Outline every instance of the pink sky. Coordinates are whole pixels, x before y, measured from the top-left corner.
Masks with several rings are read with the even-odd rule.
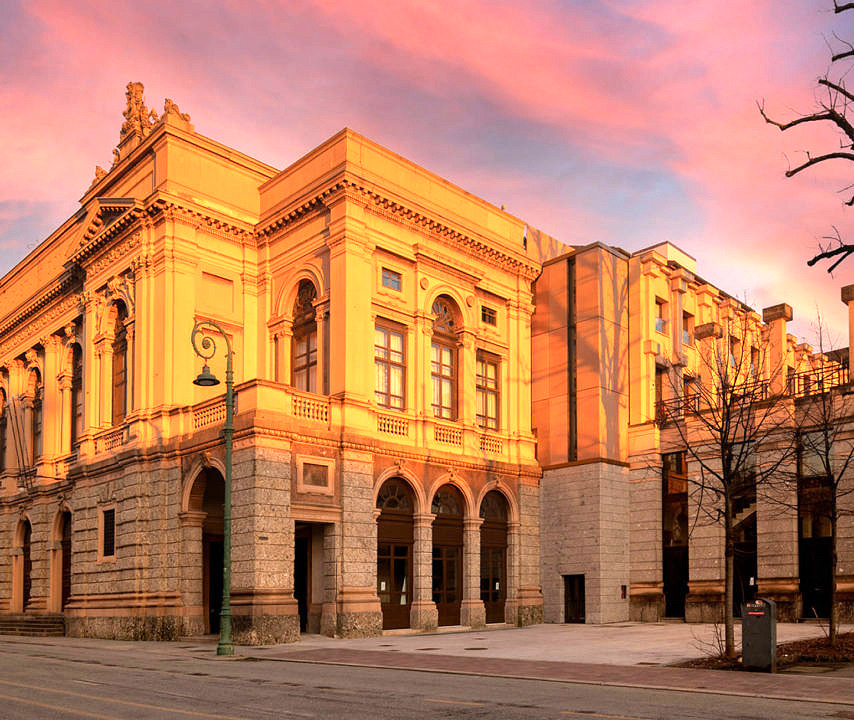
[[[801,149],[830,150],[839,145],[835,134],[812,127],[783,134],[763,123],[754,103],[764,97],[769,111],[781,117],[812,109],[815,78],[826,70],[831,32],[853,38],[852,14],[833,16],[830,0],[720,0],[711,4],[668,0],[589,0],[513,3],[467,0],[450,3],[399,0],[393,3],[285,2],[77,3],[6,0],[0,38],[0,228],[0,273],[5,273],[76,209],[97,164],[108,166],[118,137],[126,82],[142,80],[148,105],[159,109],[165,96],[175,100],[200,132],[281,169],[343,127],[351,127],[570,244],[602,241],[631,251],[668,239],[696,257],[701,277],[760,308],[786,301],[796,310],[790,329],[812,343],[817,306],[827,319],[836,345],[848,345],[846,316],[838,288],[854,281],[854,260],[830,275],[805,263],[834,224],[845,233],[852,210],[843,206],[838,191],[850,183],[851,166],[841,163],[785,180],[786,161]]]

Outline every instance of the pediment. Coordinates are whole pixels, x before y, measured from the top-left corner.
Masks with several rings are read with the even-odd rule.
[[[68,243],[65,258],[70,261],[76,261],[80,256],[102,233],[123,218],[129,215],[135,216],[138,204],[135,198],[122,198],[98,197],[94,201],[85,216],[78,225],[72,238]]]

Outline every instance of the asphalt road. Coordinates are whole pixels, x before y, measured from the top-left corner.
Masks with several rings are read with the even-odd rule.
[[[390,718],[496,718],[502,720],[537,718],[613,720],[630,720],[714,718],[785,720],[854,718],[854,706],[746,698],[695,692],[657,691],[604,686],[311,664],[269,660],[223,660],[207,654],[177,656],[165,649],[129,649],[126,644],[112,648],[73,648],[0,640],[0,718],[11,720],[97,718],[101,720],[195,719],[254,720],[301,718],[345,718],[351,720]]]

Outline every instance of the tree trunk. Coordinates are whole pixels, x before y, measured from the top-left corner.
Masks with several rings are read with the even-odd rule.
[[[732,499],[727,492],[725,499],[725,587],[724,610],[725,632],[725,655],[727,659],[736,660],[734,633],[734,618],[733,611],[734,589],[734,563],[733,516]]]

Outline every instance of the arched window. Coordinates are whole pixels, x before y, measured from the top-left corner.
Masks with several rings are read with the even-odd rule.
[[[435,417],[448,420],[455,420],[457,413],[457,350],[456,333],[458,329],[457,316],[451,299],[446,296],[440,296],[433,302],[432,311],[434,316],[431,352],[431,370],[432,404]]]
[[[317,295],[315,286],[308,280],[302,280],[299,285],[297,297],[293,309],[293,345],[292,384],[296,389],[311,392],[317,392],[317,327],[315,315],[314,301]]]
[[[114,337],[112,345],[112,425],[118,425],[123,423],[126,414],[127,404],[127,334],[125,324],[127,313],[123,304],[117,303],[115,307]]]
[[[31,393],[32,401],[31,428],[31,453],[32,463],[34,466],[42,454],[43,444],[43,386],[39,370],[33,369],[30,374],[29,388]]]
[[[72,352],[71,404],[71,416],[70,420],[71,438],[71,442],[72,446],[78,443],[82,434],[83,424],[83,373],[82,350],[81,346],[75,343]]]

